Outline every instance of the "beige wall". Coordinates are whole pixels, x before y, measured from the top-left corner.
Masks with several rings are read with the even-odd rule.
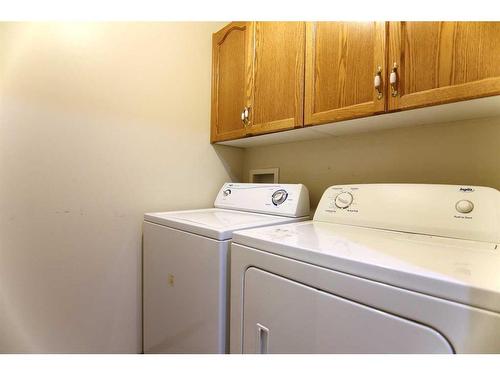
[[[324,190],[329,186],[336,184],[363,183],[424,183],[480,185],[493,187],[500,190],[500,118],[453,123],[404,128],[294,143],[259,147],[245,150],[244,161],[244,180],[248,180],[249,169],[276,167],[280,167],[280,182],[287,183],[303,182],[310,190],[312,206],[316,206]]]
[[[224,181],[234,178],[241,172],[242,152],[235,149],[209,146],[211,33],[224,25],[215,23],[81,24],[5,24],[0,24],[0,352],[138,352],[141,344],[140,313],[141,220],[143,212],[211,206],[217,190]]]

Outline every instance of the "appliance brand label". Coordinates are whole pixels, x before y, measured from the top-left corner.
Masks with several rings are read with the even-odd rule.
[[[473,188],[469,187],[460,187],[459,191],[462,192],[473,192],[474,190]]]

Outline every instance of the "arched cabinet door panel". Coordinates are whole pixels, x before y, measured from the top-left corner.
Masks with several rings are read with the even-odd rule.
[[[211,130],[211,142],[241,138],[247,133],[241,116],[247,103],[247,92],[250,86],[251,52],[252,47],[251,22],[232,22],[212,36],[212,85]]]

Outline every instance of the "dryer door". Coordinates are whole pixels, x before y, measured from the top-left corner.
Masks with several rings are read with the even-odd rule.
[[[453,353],[453,349],[445,338],[438,332],[428,327],[313,288],[253,267],[245,272],[244,292],[243,353]]]

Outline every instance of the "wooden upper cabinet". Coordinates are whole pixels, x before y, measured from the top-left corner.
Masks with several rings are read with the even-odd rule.
[[[500,94],[500,22],[390,22],[389,31],[389,71],[396,64],[396,96],[389,95],[389,110],[413,108],[486,96]]]
[[[246,134],[246,130],[241,118],[242,112],[247,102],[247,93],[250,76],[249,77],[251,59],[249,59],[252,40],[251,35],[251,22],[232,22],[217,33],[213,34],[212,47],[212,96],[211,119],[211,142],[240,138]]]
[[[386,22],[308,22],[306,28],[305,104],[305,125],[318,124],[371,115],[385,110],[386,63],[385,59],[386,27]],[[373,85],[377,74],[380,79],[380,95]]]
[[[303,126],[304,71],[305,22],[253,22],[254,44],[252,74],[252,82],[248,105],[250,108],[248,130],[249,134],[259,134]]]
[[[500,22],[233,22],[213,35],[211,141],[216,142],[300,127],[364,117],[380,113],[435,105],[500,94]]]

